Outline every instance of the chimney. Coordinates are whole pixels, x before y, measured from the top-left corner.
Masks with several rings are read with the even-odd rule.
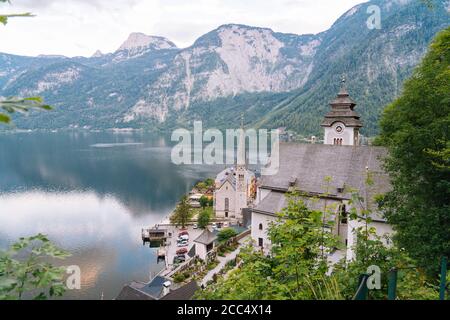
[[[163,291],[162,295],[163,297],[170,293],[171,282],[169,281],[167,281],[163,283]]]

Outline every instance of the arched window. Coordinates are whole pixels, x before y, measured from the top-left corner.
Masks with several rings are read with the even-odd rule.
[[[259,225],[259,230],[263,230],[263,225],[261,222]]]
[[[347,224],[348,220],[348,216],[347,209],[345,204],[342,204],[340,210],[340,220],[341,224]]]

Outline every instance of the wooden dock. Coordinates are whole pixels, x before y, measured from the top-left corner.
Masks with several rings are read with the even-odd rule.
[[[167,229],[157,227],[153,227],[153,228],[142,229],[142,239],[144,243],[147,242],[151,242],[155,241],[156,242],[160,241],[165,242],[168,237],[168,234]]]

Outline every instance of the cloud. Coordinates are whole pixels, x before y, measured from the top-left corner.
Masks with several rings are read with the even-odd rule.
[[[69,56],[81,55],[88,56],[98,49],[105,53],[115,51],[131,32],[139,32],[167,37],[181,47],[189,46],[200,36],[223,24],[230,23],[238,23],[271,28],[275,31],[300,34],[309,33],[317,33],[327,29],[339,16],[362,0],[287,0],[281,1],[255,0],[119,0],[13,0],[12,5],[0,5],[0,12],[34,12],[37,16],[31,19],[14,19],[5,27],[0,27],[0,52],[4,52],[27,55],[48,54],[63,54]]]

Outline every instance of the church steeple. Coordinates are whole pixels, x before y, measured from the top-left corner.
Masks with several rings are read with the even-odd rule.
[[[243,167],[245,170],[246,164],[246,159],[245,140],[244,119],[244,115],[242,112],[241,117],[241,126],[239,132],[239,140],[237,152],[237,167]]]
[[[236,178],[236,202],[235,206],[236,210],[236,218],[242,219],[242,209],[247,208],[248,206],[248,172],[246,166],[246,158],[245,139],[244,120],[244,116],[242,113],[241,118],[241,127],[239,131],[239,140],[237,153]]]
[[[331,111],[325,115],[324,119],[321,126],[325,128],[325,144],[340,145],[359,145],[359,129],[363,126],[358,113],[354,111],[356,104],[350,96],[347,90],[345,77],[342,77],[340,90],[336,98],[330,103]]]

